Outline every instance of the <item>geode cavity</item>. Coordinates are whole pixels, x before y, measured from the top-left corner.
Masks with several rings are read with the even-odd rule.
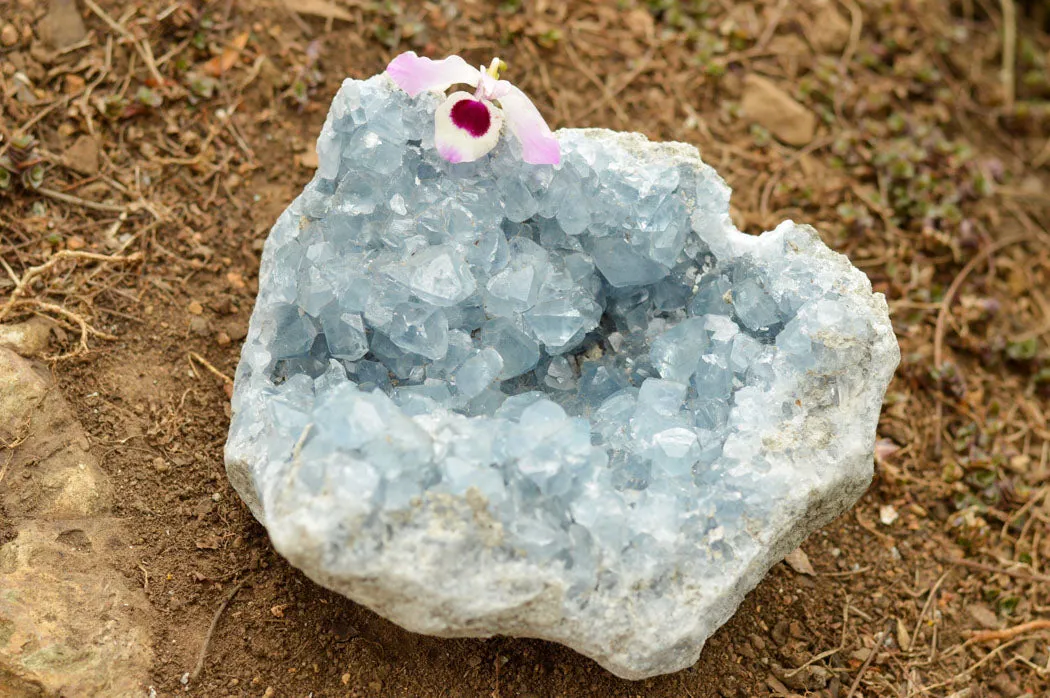
[[[314,579],[414,631],[447,636],[519,635],[555,640],[586,654],[621,677],[640,678],[685,668],[768,569],[813,531],[852,505],[871,481],[874,434],[882,397],[900,356],[883,298],[846,258],[830,251],[811,228],[787,222],[757,238],[741,234],[728,219],[729,188],[689,145],[651,143],[639,135],[596,130],[559,130],[563,161],[558,167],[524,164],[512,134],[505,134],[492,154],[475,163],[450,165],[433,148],[433,116],[440,94],[409,98],[384,76],[343,83],[318,141],[319,167],[315,178],[277,221],[265,246],[257,301],[237,375],[226,461],[230,478],[283,555]]]

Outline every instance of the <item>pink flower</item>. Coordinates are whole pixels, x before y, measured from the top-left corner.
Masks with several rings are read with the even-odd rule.
[[[432,60],[410,51],[399,55],[388,66],[386,72],[409,95],[414,96],[426,90],[446,91],[453,84],[467,84],[475,87],[475,93],[459,91],[452,94],[439,106],[435,114],[435,146],[441,157],[453,163],[474,161],[491,151],[497,143],[504,120],[521,143],[523,159],[530,164],[557,164],[561,161],[559,145],[537,108],[522,91],[507,81],[498,79],[499,70],[505,66],[498,58],[494,59],[488,69],[471,67],[462,57],[453,55],[441,60]]]

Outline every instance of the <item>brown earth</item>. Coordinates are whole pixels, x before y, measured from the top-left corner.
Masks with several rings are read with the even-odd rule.
[[[16,178],[0,196],[0,318],[8,323],[40,314],[56,324],[42,359],[86,434],[86,447],[111,487],[107,555],[77,555],[78,565],[96,565],[99,580],[115,568],[122,595],[141,596],[153,667],[139,694],[165,696],[756,696],[761,695],[1006,697],[1050,694],[1049,502],[1050,234],[1046,3],[897,0],[531,2],[314,0],[0,1],[0,118],[9,170],[43,178],[39,189]],[[498,53],[554,126],[605,126],[694,143],[734,187],[733,214],[740,227],[756,233],[787,217],[813,223],[887,295],[904,356],[880,423],[876,481],[858,507],[804,543],[813,574],[779,564],[686,671],[641,682],[624,682],[563,647],[528,639],[444,640],[414,635],[313,584],[281,560],[225,479],[221,455],[229,418],[228,389],[253,302],[261,243],[276,216],[311,176],[312,144],[341,78],[370,76],[409,47],[433,55],[460,53],[479,64]],[[24,545],[27,526],[76,547],[92,528],[40,528],[16,490],[31,499],[47,480],[17,427],[0,434],[0,543]],[[11,680],[0,670],[0,695],[34,695]],[[38,139],[35,148],[15,143],[20,128]],[[0,566],[0,597],[15,576]]]

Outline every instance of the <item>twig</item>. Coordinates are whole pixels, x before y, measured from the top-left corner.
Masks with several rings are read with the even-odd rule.
[[[147,570],[141,563],[137,566],[143,572],[143,592],[148,594],[149,588],[149,575]]]
[[[84,0],[86,6],[97,16],[112,29],[133,45],[152,75],[158,86],[162,87],[166,81],[159,71],[151,49],[147,43],[138,41],[129,30],[110,16],[93,0]]]
[[[60,306],[35,299],[25,299],[17,302],[13,307],[24,305],[29,305],[48,312],[64,317],[80,327],[80,348],[71,354],[45,357],[50,360],[58,360],[78,356],[88,351],[87,338],[89,334],[111,341],[117,340],[117,337],[97,329],[92,326],[81,316]]]
[[[102,212],[123,213],[127,211],[129,207],[100,203],[91,201],[72,195],[42,187],[35,189],[35,191],[49,198],[64,202],[81,206],[90,209]]]
[[[983,665],[1010,647],[1021,642],[1023,638],[1000,645],[991,651],[983,658],[965,670],[945,681],[922,688],[922,693],[928,693],[934,689],[953,684],[971,674]]]
[[[956,565],[991,573],[1002,574],[1024,580],[1034,582],[1050,583],[1050,576],[1039,574],[1037,573],[998,567],[991,565],[963,559],[942,558],[938,558],[942,563]]]
[[[210,372],[220,378],[225,382],[229,384],[233,384],[234,380],[222,372],[212,364],[196,352],[189,352],[189,357],[199,363]]]
[[[763,51],[774,35],[779,25],[788,2],[787,0],[780,0],[772,11],[771,16],[767,24],[755,45],[754,50]]]
[[[135,42],[135,46],[143,59],[157,84],[158,89],[165,86],[166,81],[159,71],[149,42],[144,39],[141,41]]]
[[[840,0],[847,8],[851,17],[851,23],[849,40],[840,59],[840,70],[844,72],[855,54],[858,47],[862,32],[863,24],[863,13],[861,9],[854,0]]]
[[[1001,630],[994,630],[975,632],[970,637],[971,642],[982,642],[1008,640],[1012,639],[1018,635],[1033,631],[1050,629],[1050,620],[1044,619],[1038,619],[1009,628]]]
[[[126,256],[115,256],[79,251],[63,250],[56,253],[43,264],[30,268],[23,273],[21,279],[17,281],[16,286],[7,302],[0,309],[0,321],[2,321],[27,290],[32,280],[49,270],[56,264],[65,259],[83,259],[91,261],[122,263],[140,261],[143,256],[140,251]]]
[[[46,107],[38,112],[21,126],[20,130],[26,132],[48,114],[57,108],[66,106],[72,98],[72,94],[56,100]]]
[[[1015,101],[1015,75],[1017,22],[1016,21],[1016,8],[1013,0],[1000,0],[1003,17],[1003,38],[1001,78],[1004,90],[1004,101],[1006,109],[1012,109]]]
[[[219,132],[224,127],[221,123],[212,127],[207,135],[198,148],[198,152],[195,156],[186,158],[157,158],[155,161],[161,164],[182,165],[191,166],[200,163],[206,154],[208,148]]]
[[[1000,540],[1005,539],[1009,527],[1012,522],[1024,516],[1030,509],[1050,492],[1050,486],[1044,486],[1033,496],[1018,510],[1008,516],[1007,521],[1004,522],[1000,532]]]
[[[873,568],[869,565],[852,570],[833,572],[818,572],[816,576],[820,576],[832,578],[838,578],[851,576],[864,573],[871,570]]]
[[[888,631],[884,631],[877,634],[875,645],[871,650],[864,662],[859,669],[857,675],[846,694],[845,698],[852,698],[858,688],[865,673],[880,652]]]
[[[797,668],[785,674],[785,678],[790,678],[802,671],[804,669],[819,661],[842,651],[845,647],[846,626],[848,622],[849,603],[848,598],[844,605],[842,622],[843,624],[843,631],[840,644],[836,647],[816,655],[804,664]]]
[[[230,592],[217,609],[213,617],[200,651],[198,657],[196,664],[190,675],[190,680],[195,680],[203,669],[204,664],[209,646],[221,616],[235,596],[248,580],[245,579],[235,585]]]
[[[117,22],[96,3],[92,0],[84,0],[84,4],[97,16],[112,29],[129,41],[134,43],[135,40],[132,34],[123,26]]]
[[[3,467],[0,467],[0,483],[1,485],[6,475],[9,467],[14,458],[14,453],[7,453],[7,455]]]
[[[914,630],[911,637],[911,640],[907,649],[909,652],[913,650],[918,637],[919,629],[921,628],[921,624],[941,585],[949,572],[944,572],[931,589],[928,597],[921,611]]]

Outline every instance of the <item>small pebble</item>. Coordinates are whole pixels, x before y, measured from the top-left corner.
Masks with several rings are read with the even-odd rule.
[[[16,44],[20,38],[17,29],[11,24],[5,24],[1,30],[0,28],[0,43],[5,47],[10,47]]]
[[[189,328],[192,333],[199,336],[206,336],[211,334],[209,323],[204,317],[195,317],[190,319]]]
[[[227,280],[234,289],[244,289],[246,285],[242,275],[237,272],[228,272],[226,275]]]
[[[72,74],[67,74],[64,78],[64,88],[66,93],[73,95],[81,93],[84,89],[86,84],[84,78],[78,75]]]
[[[203,312],[203,307],[198,301],[193,301],[189,303],[187,308],[189,313],[196,315],[201,315]]]

